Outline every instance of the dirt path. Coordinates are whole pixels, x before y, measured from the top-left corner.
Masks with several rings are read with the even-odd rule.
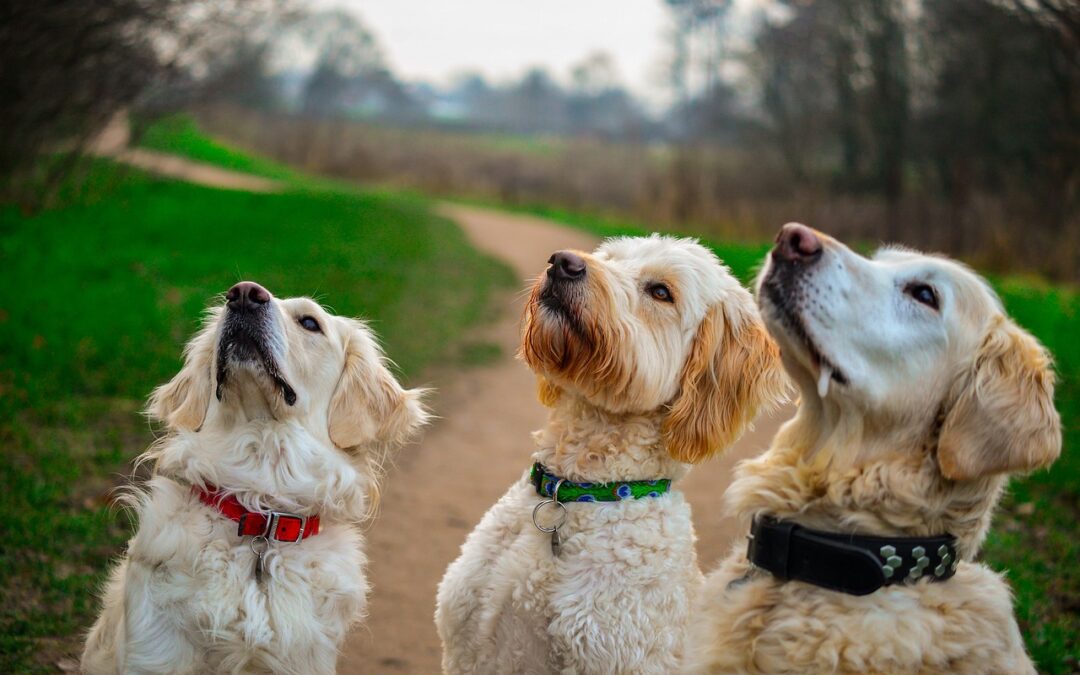
[[[280,182],[218,167],[186,158],[155,151],[130,146],[131,135],[127,112],[121,111],[115,115],[87,147],[88,152],[105,157],[157,174],[210,187],[263,193],[280,191],[285,188]]]
[[[206,186],[224,189],[264,193],[279,192],[284,189],[281,183],[274,180],[220,168],[216,166],[168,154],[140,148],[130,148],[106,155],[116,160],[156,174]]]
[[[440,666],[440,646],[433,624],[435,589],[447,565],[457,556],[461,543],[485,512],[527,466],[531,448],[530,432],[541,425],[546,413],[535,397],[535,380],[526,367],[512,358],[518,343],[518,322],[522,297],[509,299],[501,320],[484,333],[487,340],[499,344],[504,355],[496,364],[447,374],[431,383],[440,390],[433,404],[442,419],[431,428],[420,445],[405,449],[388,477],[379,516],[368,532],[369,575],[373,585],[368,621],[349,640],[338,666],[341,673],[438,673]],[[593,249],[598,240],[582,233],[542,219],[471,207],[444,205],[441,212],[459,222],[476,247],[509,263],[524,283],[542,270],[550,253],[561,248]],[[703,566],[710,569],[730,545],[735,527],[720,517],[720,499],[735,461],[763,450],[783,416],[763,420],[724,459],[696,469],[682,485],[693,506],[699,537],[699,553]]]

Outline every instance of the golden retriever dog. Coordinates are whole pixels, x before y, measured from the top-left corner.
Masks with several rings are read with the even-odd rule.
[[[86,673],[221,673],[225,672],[334,673],[339,646],[349,629],[364,613],[368,588],[361,536],[356,526],[372,509],[380,467],[389,450],[409,439],[427,419],[418,390],[404,390],[389,372],[374,337],[362,322],[330,315],[308,298],[278,299],[256,283],[241,282],[228,291],[226,305],[211,309],[203,329],[187,346],[182,371],[152,394],[148,414],[167,425],[168,433],[144,457],[153,463],[153,477],[131,497],[140,525],[106,587],[102,613],[89,635],[81,664]]]
[[[551,256],[546,273],[536,281],[525,310],[521,357],[539,377],[540,400],[551,408],[547,426],[534,434],[533,465],[484,516],[446,572],[438,590],[436,624],[444,647],[443,666],[447,673],[670,673],[680,661],[691,601],[702,579],[696,558],[690,508],[676,486],[690,467],[727,447],[743,432],[760,407],[781,400],[787,388],[775,343],[767,335],[751,296],[711,252],[692,240],[655,236],[610,239],[591,254],[563,250]]]
[[[1060,420],[1053,403],[1054,375],[1047,351],[1009,318],[987,283],[957,261],[888,247],[867,260],[837,241],[798,223],[784,226],[759,278],[757,297],[766,325],[781,347],[783,364],[801,391],[799,410],[762,456],[742,463],[727,494],[729,507],[751,527],[750,545],[736,550],[707,578],[689,630],[688,672],[723,673],[1034,673],[1012,611],[1010,590],[1002,577],[974,560],[990,526],[992,513],[1010,474],[1049,466],[1061,452]]]

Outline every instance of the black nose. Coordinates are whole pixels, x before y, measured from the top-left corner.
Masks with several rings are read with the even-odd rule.
[[[580,279],[585,277],[586,271],[586,263],[582,257],[570,251],[558,251],[551,256],[548,261],[550,266],[547,271],[548,277],[554,280],[571,281]]]
[[[782,227],[776,238],[776,245],[773,250],[772,254],[774,258],[782,261],[807,263],[816,260],[821,256],[823,248],[821,240],[811,228],[797,223],[788,223]]]
[[[271,300],[271,295],[267,290],[257,283],[248,281],[243,281],[236,284],[228,291],[226,296],[228,310],[235,311],[255,310],[266,305]]]

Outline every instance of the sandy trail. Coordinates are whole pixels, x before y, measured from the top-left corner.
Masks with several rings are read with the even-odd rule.
[[[223,189],[262,193],[281,192],[284,188],[283,184],[274,180],[225,169],[209,164],[168,154],[140,148],[129,148],[105,155],[116,160],[153,173],[201,185]]]
[[[127,110],[116,113],[85,149],[91,154],[102,156],[157,174],[196,184],[223,189],[265,193],[282,191],[285,186],[278,181],[226,169],[187,158],[137,147],[130,146],[131,135]]]
[[[530,432],[542,425],[546,413],[535,397],[535,379],[525,366],[512,358],[518,346],[518,323],[523,297],[507,298],[502,319],[484,331],[484,338],[501,346],[504,356],[493,365],[435,375],[431,384],[439,389],[433,405],[440,419],[427,433],[421,444],[404,449],[387,479],[379,516],[367,532],[368,572],[373,586],[368,621],[350,637],[339,664],[341,673],[439,673],[440,646],[433,622],[436,587],[447,565],[457,556],[461,544],[483,514],[528,465],[531,448]],[[598,242],[593,237],[540,218],[456,205],[444,205],[441,212],[459,223],[477,248],[510,264],[524,284],[543,269],[551,252],[563,248],[593,249]],[[709,570],[728,549],[736,532],[735,524],[721,517],[721,499],[735,461],[762,451],[783,419],[792,413],[787,408],[776,415],[759,420],[755,431],[748,434],[721,459],[698,468],[680,485],[692,504],[699,537],[698,549],[702,565]]]

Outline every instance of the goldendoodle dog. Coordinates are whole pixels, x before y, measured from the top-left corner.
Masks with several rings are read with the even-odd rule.
[[[688,671],[725,673],[1034,673],[1013,615],[1010,591],[1002,577],[974,560],[990,526],[992,513],[1010,474],[1049,466],[1061,452],[1060,420],[1053,403],[1054,375],[1047,350],[1005,315],[1000,302],[987,283],[958,262],[901,249],[884,249],[868,260],[833,239],[799,224],[785,225],[758,281],[758,301],[768,328],[781,347],[784,366],[802,391],[798,415],[781,429],[767,453],[741,464],[728,494],[729,505],[750,527],[750,547],[735,550],[707,580],[690,624]]]
[[[611,239],[591,254],[561,250],[550,258],[547,272],[537,280],[525,310],[521,356],[538,376],[541,401],[552,408],[547,426],[535,434],[531,467],[486,514],[446,572],[438,591],[436,622],[444,646],[443,669],[451,673],[671,673],[680,661],[690,603],[702,580],[695,554],[690,508],[676,487],[689,468],[732,444],[761,407],[782,400],[787,387],[776,346],[768,337],[751,297],[712,253],[692,240],[655,236]]]
[[[334,673],[339,647],[348,630],[364,613],[367,589],[361,536],[355,525],[368,514],[376,494],[379,468],[388,451],[410,437],[427,419],[417,390],[403,390],[390,373],[370,331],[359,321],[330,315],[309,298],[277,299],[256,283],[241,282],[228,291],[226,305],[210,310],[204,329],[186,346],[184,367],[174,379],[153,392],[148,413],[167,425],[169,432],[144,457],[153,463],[153,477],[130,495],[140,526],[107,584],[102,614],[90,632],[81,664],[86,673],[198,673],[223,672]]]

